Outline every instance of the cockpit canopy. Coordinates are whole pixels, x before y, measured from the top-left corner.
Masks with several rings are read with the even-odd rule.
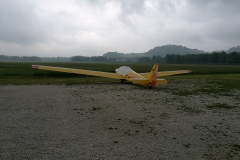
[[[115,70],[115,72],[125,77],[129,71],[134,71],[129,67],[127,66],[123,66]]]

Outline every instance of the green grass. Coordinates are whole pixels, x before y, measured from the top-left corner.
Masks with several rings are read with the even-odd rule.
[[[230,73],[224,73],[226,74],[221,73],[217,74],[205,73],[207,74],[193,74],[193,73],[185,75],[184,74],[182,75],[169,76],[168,79],[172,80],[173,79],[182,79],[180,78],[187,79],[200,79],[217,80],[225,80],[236,81],[240,81],[240,73],[236,74],[231,73],[231,69],[229,72]]]
[[[32,63],[33,64],[71,68],[76,68],[83,69],[100,71],[109,72],[114,72],[115,69],[121,66],[128,66],[137,72],[141,73],[150,71],[153,65],[154,64],[128,63],[62,63],[64,62],[58,63],[55,62],[51,63],[43,63],[17,62],[0,62],[0,84],[74,84],[97,83],[119,83],[119,81],[117,80],[90,76],[73,74],[40,70],[36,70],[31,68]],[[172,76],[166,77],[167,80],[182,79],[199,79],[218,80],[222,80],[227,83],[223,85],[229,87],[235,85],[239,86],[240,76],[240,65],[187,65],[183,64],[181,65],[173,64],[175,65],[167,64],[159,64],[159,71],[176,70],[191,70],[194,72],[190,74]]]

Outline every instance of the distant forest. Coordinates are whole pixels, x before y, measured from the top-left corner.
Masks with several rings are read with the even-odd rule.
[[[29,56],[12,56],[0,55],[0,61],[13,62],[70,62],[70,58],[64,57],[45,57]]]
[[[240,52],[232,52],[228,54],[225,52],[217,53],[219,52],[212,52],[214,53],[206,54],[208,53],[202,54],[196,54],[178,55],[174,54],[170,55],[166,55],[165,59],[164,57],[166,63],[178,63],[176,64],[185,63],[200,63],[223,64],[240,64]]]
[[[41,61],[41,58],[36,56],[10,56],[0,55],[0,61],[12,61],[14,62],[21,61],[19,62],[24,61],[26,62],[27,61]]]
[[[132,61],[131,57],[125,58],[125,61],[122,62],[128,62],[147,63],[160,63],[179,64],[183,63],[183,64],[187,63],[206,64],[240,64],[240,52],[232,52],[228,54],[225,52],[214,52],[212,53],[190,54],[183,55],[175,54],[167,54],[164,58],[160,56],[155,56],[149,57],[146,56],[134,58],[135,61]],[[82,56],[75,56],[71,58],[72,63],[73,62],[116,62],[116,58],[109,58],[101,56],[86,57]]]
[[[188,54],[183,55],[175,54],[167,54],[164,58],[160,56],[154,56],[148,57],[150,56],[134,57],[128,57],[122,60],[121,62],[125,62],[144,63],[158,63],[179,64],[184,64],[188,63],[195,64],[240,64],[240,52],[233,52],[229,53],[223,52],[212,52],[214,53],[210,53]],[[15,61],[24,62],[30,61],[45,62],[117,62],[115,58],[109,58],[102,56],[94,56],[90,57],[82,56],[74,56],[69,58],[61,57],[54,58],[54,57],[50,58],[42,57],[44,58],[33,56],[22,56],[24,57],[18,56],[8,56],[0,55],[0,61],[12,61],[17,62]]]
[[[71,56],[71,61],[74,62],[107,62],[110,60],[108,58],[101,56],[94,56],[90,57],[82,56],[73,56],[72,58]]]

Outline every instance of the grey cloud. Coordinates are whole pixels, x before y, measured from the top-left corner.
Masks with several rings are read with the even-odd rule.
[[[186,16],[186,20],[188,20],[190,24],[193,23],[198,23],[203,25],[202,29],[203,29],[207,32],[201,31],[200,31],[208,37],[208,39],[224,40],[230,41],[235,40],[233,41],[239,40],[240,34],[239,25],[240,27],[240,18],[239,20],[240,12],[239,8],[240,6],[240,1],[236,0],[224,1],[215,0],[209,1],[206,0],[202,1],[189,1],[189,12],[191,13],[191,11],[195,13],[196,14],[190,14],[190,15],[191,16]]]
[[[136,1],[134,0],[122,1],[120,0],[119,3],[121,3],[122,14],[128,15],[133,13],[140,14],[144,12],[144,4],[145,0],[140,0]]]
[[[139,24],[135,24],[129,19],[129,15],[130,16],[134,14],[141,15],[143,14],[145,10],[144,7],[144,2],[146,1],[142,0],[134,1],[135,0],[121,1],[121,0],[119,1],[121,5],[121,14],[119,15],[119,19],[124,23],[127,25],[129,25],[131,27]]]
[[[11,0],[2,0],[0,4],[0,40],[2,41],[16,43],[23,43],[21,44],[27,43],[27,44],[45,40],[47,35],[46,30],[43,29],[41,23],[39,22],[35,12],[35,8],[37,4],[31,1],[23,0],[19,1]]]
[[[239,28],[240,24],[240,0],[230,0],[228,1],[222,0],[132,0],[65,0],[58,1],[52,0],[44,1],[20,0],[22,1],[10,0],[0,0],[0,49],[10,54],[17,53],[22,54],[26,53],[39,55],[40,54],[48,55],[71,56],[78,54],[85,55],[101,55],[106,52],[110,51],[129,52],[144,52],[156,46],[168,44],[175,44],[210,51],[224,49],[238,45],[240,41],[240,32]]]
[[[238,0],[232,0],[228,1],[218,0],[210,0],[212,1],[204,0],[200,0],[194,1],[188,0],[187,7],[188,5],[187,10],[186,10],[184,15],[187,21],[192,22],[207,22],[216,19],[221,19],[225,20],[230,19],[234,19],[239,16],[240,16],[240,9],[239,11],[240,1]]]
[[[99,7],[98,8],[102,7],[108,3],[112,3],[119,4],[121,9],[121,12],[118,18],[124,23],[128,25],[132,25],[131,22],[128,17],[132,15],[132,14],[136,14],[140,15],[144,13],[145,9],[144,8],[144,4],[145,0],[126,0],[89,0],[85,1],[76,1],[79,6],[81,6],[87,3],[88,4],[92,7],[89,8]],[[117,8],[119,6],[115,6],[117,10]]]

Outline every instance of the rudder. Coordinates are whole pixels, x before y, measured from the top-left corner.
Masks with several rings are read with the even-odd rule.
[[[157,82],[158,67],[158,66],[159,65],[155,64],[152,69],[150,73],[148,78],[149,82],[149,86],[150,88],[154,88],[156,86]]]

